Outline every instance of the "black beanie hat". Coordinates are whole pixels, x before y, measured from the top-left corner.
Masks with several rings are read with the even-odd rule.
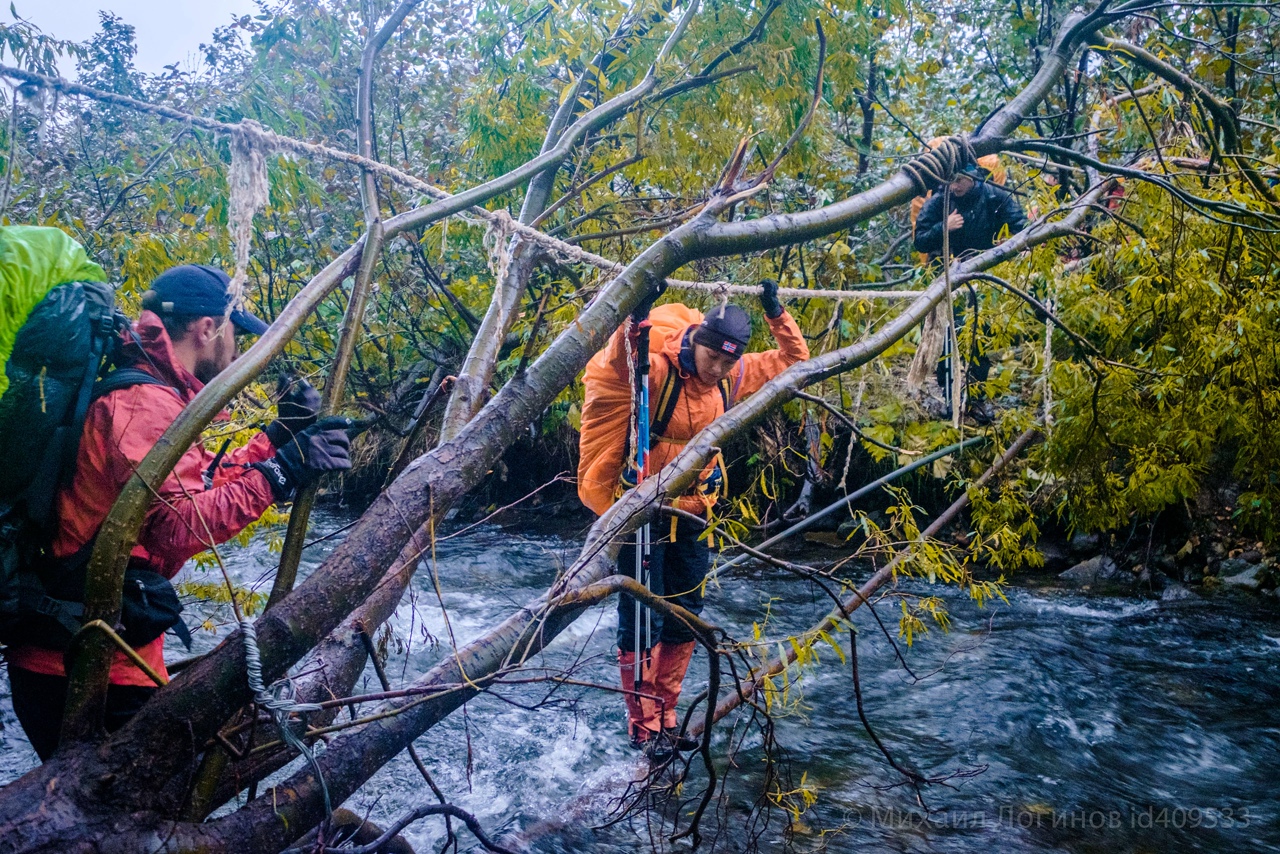
[[[751,336],[751,321],[746,311],[736,305],[724,304],[709,312],[693,334],[693,342],[737,358],[745,351]]]

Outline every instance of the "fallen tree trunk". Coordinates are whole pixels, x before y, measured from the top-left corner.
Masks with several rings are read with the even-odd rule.
[[[624,537],[650,516],[663,497],[683,492],[715,448],[791,397],[792,392],[861,365],[883,352],[922,319],[947,293],[946,277],[940,277],[905,311],[866,341],[794,365],[693,438],[674,462],[624,497],[594,525],[578,560],[548,593],[520,609],[489,633],[459,650],[410,686],[413,696],[389,702],[369,714],[370,721],[335,735],[318,761],[331,795],[339,800],[354,792],[370,775],[434,725],[501,676],[529,660],[584,612],[580,606],[555,604],[615,572],[616,552]],[[265,851],[289,841],[287,827],[309,826],[322,818],[320,782],[305,769],[230,816],[199,826],[168,825],[165,830],[185,850]],[[1075,206],[1061,222],[1034,226],[988,252],[953,265],[953,277],[992,267],[1025,249],[1074,231],[1101,188]]]

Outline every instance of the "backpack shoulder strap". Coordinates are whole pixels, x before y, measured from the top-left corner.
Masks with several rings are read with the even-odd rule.
[[[683,387],[683,380],[677,369],[673,368],[668,373],[653,409],[653,417],[651,421],[651,436],[657,438],[665,436]],[[720,381],[718,385],[725,413],[731,408],[736,384],[732,373]]]
[[[169,386],[164,381],[139,368],[131,367],[124,367],[112,371],[94,383],[92,391],[92,399],[97,400],[116,391],[140,385],[154,385]]]
[[[655,438],[664,436],[671,420],[683,386],[683,380],[680,375],[678,366],[671,366],[667,372],[666,378],[653,407],[650,429],[650,435]]]
[[[733,397],[736,384],[731,373],[722,378],[718,384],[725,412],[728,412],[733,404]]]
[[[21,493],[28,516],[36,525],[47,530],[53,521],[53,506],[57,487],[67,479],[77,457],[81,432],[93,394],[96,379],[107,357],[115,331],[115,323],[113,311],[114,290],[97,283],[87,283],[80,286],[90,310],[88,314],[92,318],[95,304],[99,310],[93,323],[89,353],[72,406],[63,416],[63,422],[57,426],[51,439],[44,447],[37,475]]]

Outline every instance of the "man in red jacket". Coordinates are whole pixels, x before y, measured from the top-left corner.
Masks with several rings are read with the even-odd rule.
[[[236,333],[262,335],[268,325],[231,301],[226,274],[215,266],[183,265],[163,272],[143,297],[143,313],[128,334],[123,350],[126,363],[150,378],[99,397],[89,406],[71,482],[60,489],[56,501],[59,528],[52,544],[53,558],[83,583],[84,571],[100,526],[138,464],[203,386],[231,364],[237,354]],[[225,455],[220,463],[198,442],[184,454],[158,491],[133,548],[129,568],[139,567],[170,580],[191,557],[231,538],[261,516],[273,502],[288,500],[295,488],[315,480],[321,472],[350,468],[347,433],[314,427],[320,396],[303,383],[280,407],[282,417],[246,445]],[[15,713],[42,761],[57,747],[67,689],[63,651],[36,644],[9,647],[7,659]],[[153,680],[119,651],[111,668],[105,724],[110,731],[124,724],[157,689]],[[137,646],[136,652],[164,680],[163,634]]]

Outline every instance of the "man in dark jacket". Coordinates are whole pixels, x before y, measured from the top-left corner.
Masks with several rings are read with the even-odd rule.
[[[261,335],[268,325],[231,301],[226,273],[214,266],[184,265],[162,273],[143,297],[143,312],[126,339],[123,357],[153,380],[101,395],[88,409],[71,482],[61,488],[56,499],[58,528],[51,547],[55,559],[66,564],[68,574],[83,573],[100,527],[132,473],[160,437],[206,383],[228,367],[237,355],[236,333]],[[244,446],[218,459],[198,441],[183,455],[159,489],[131,553],[130,566],[171,579],[189,558],[237,535],[275,502],[287,500],[296,487],[313,481],[324,471],[350,469],[349,440],[344,430],[328,430],[315,423],[321,398],[305,383],[280,403],[280,418]],[[6,652],[15,714],[42,761],[57,748],[68,684],[61,649],[51,648],[48,640],[33,637],[31,643],[11,645]],[[118,651],[110,671],[105,724],[110,731],[124,724],[157,689],[151,677]],[[166,678],[163,634],[136,644],[135,652],[162,681]]]
[[[915,248],[932,259],[940,256],[944,247],[944,233],[949,253],[953,257],[990,250],[1002,235],[1016,234],[1026,227],[1026,216],[1016,198],[1006,190],[987,181],[985,171],[973,163],[965,166],[949,185],[949,192],[935,192],[925,203],[915,223]],[[949,341],[937,371],[937,379],[948,409],[952,409],[950,371],[955,369]],[[968,357],[967,381],[984,383],[989,376],[990,360],[985,354],[971,352]],[[990,403],[984,400],[972,400],[967,413],[980,424],[990,423],[994,416]],[[963,326],[963,308],[956,315],[957,330]],[[977,306],[970,295],[971,306],[976,312]]]
[[[944,230],[949,232],[949,250],[953,257],[969,252],[981,252],[992,248],[1006,226],[1010,235],[1020,232],[1026,225],[1026,217],[1015,197],[1006,190],[986,181],[982,169],[975,164],[969,164],[952,181],[949,188],[950,206],[944,210],[948,193],[936,192],[926,201],[916,222],[915,249],[920,252],[938,256],[942,251]]]

